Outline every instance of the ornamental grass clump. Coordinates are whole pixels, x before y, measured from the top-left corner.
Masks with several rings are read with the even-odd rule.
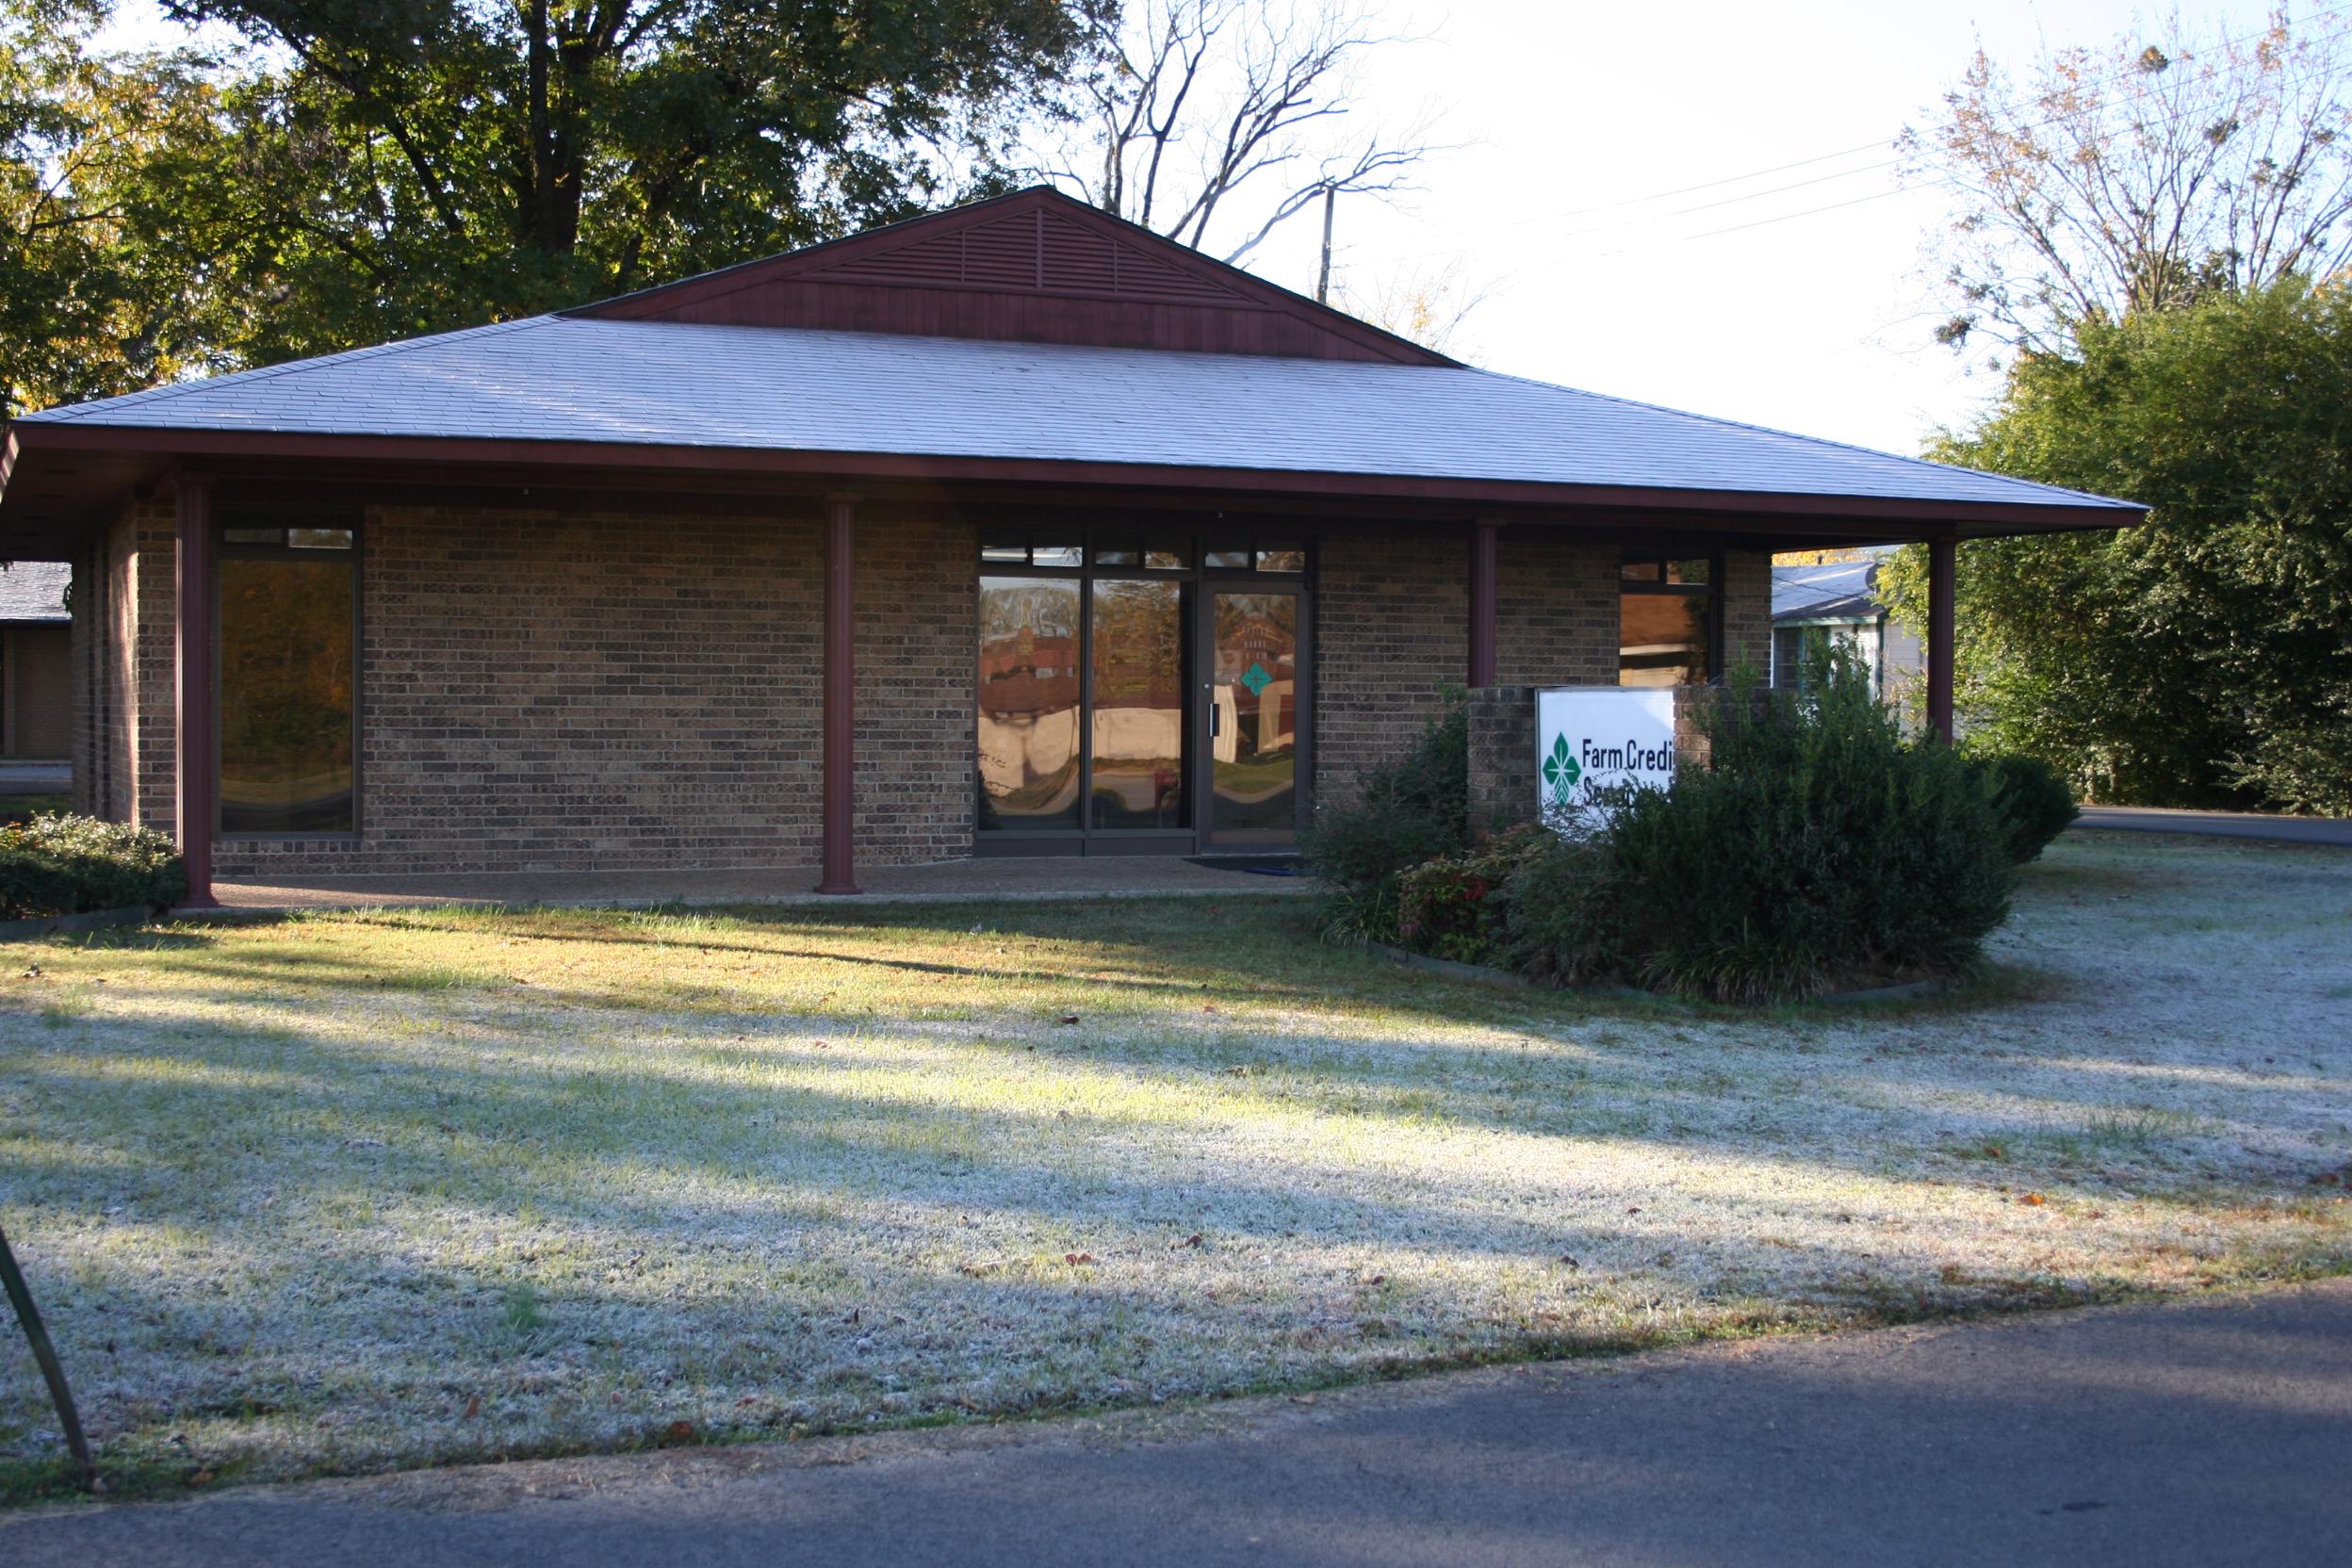
[[[43,814],[24,825],[0,827],[0,919],[50,917],[117,908],[166,909],[186,896],[187,874],[176,846],[169,836],[141,827],[72,815]]]
[[[1836,650],[1821,659],[1803,694],[1759,690],[1752,678],[1740,678],[1699,716],[1708,743],[1706,765],[1685,763],[1668,789],[1625,792],[1598,826],[1567,825],[1560,843],[1529,858],[1503,887],[1505,959],[1560,984],[1615,980],[1721,1002],[1763,1002],[1959,971],[1977,959],[1982,939],[2006,917],[2011,886],[2010,837],[1989,776],[1940,743],[1909,743],[1852,656]]]

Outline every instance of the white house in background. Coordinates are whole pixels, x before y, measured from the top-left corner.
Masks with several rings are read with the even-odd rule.
[[[0,757],[16,760],[65,760],[71,754],[73,706],[69,595],[71,567],[59,563],[16,562],[0,568]]]
[[[1918,691],[1925,661],[1919,638],[1892,621],[1876,587],[1880,567],[1890,549],[1856,550],[1853,559],[1804,564],[1774,564],[1772,570],[1772,684],[1776,687],[1796,686],[1808,651],[1836,642],[1852,647],[1862,657],[1883,699],[1905,705]]]

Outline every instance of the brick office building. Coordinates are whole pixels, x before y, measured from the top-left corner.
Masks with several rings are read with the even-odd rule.
[[[2129,504],[1602,398],[1469,368],[1045,190],[1033,190],[567,312],[188,384],[23,417],[9,431],[0,490],[0,556],[73,562],[75,792],[83,809],[178,832],[203,898],[211,877],[655,868],[819,868],[827,889],[851,887],[856,859],[899,863],[976,854],[1200,852],[1287,843],[1313,808],[1405,742],[1449,687],[1702,683],[1739,661],[1767,665],[1772,550],[1901,538],[1935,540],[1939,612],[1949,620],[1952,541],[1978,535],[2130,524]],[[1949,657],[1930,683],[1948,720]]]

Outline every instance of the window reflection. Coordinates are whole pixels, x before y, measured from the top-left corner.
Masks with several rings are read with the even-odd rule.
[[[1071,828],[1079,826],[1079,581],[984,576],[979,582],[979,662],[977,735],[979,782],[978,825],[982,830]]]
[[[1620,685],[1657,687],[1706,683],[1711,678],[1710,599],[1705,591],[1659,593],[1627,592],[1621,594]]]
[[[354,829],[353,564],[349,555],[228,556],[220,563],[220,796],[221,829],[227,833],[349,831]]]
[[[1096,828],[1178,828],[1185,825],[1183,793],[1182,586],[1174,581],[1102,580],[1093,583],[1092,826]]]

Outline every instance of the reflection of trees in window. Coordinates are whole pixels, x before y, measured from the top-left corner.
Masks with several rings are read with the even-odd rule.
[[[349,831],[355,827],[353,786],[354,730],[353,560],[339,550],[314,554],[231,555],[220,563],[220,789],[222,831],[233,833]]]
[[[1708,584],[1716,575],[1712,559],[1674,560],[1627,557],[1621,569],[1620,684],[1625,686],[1652,687],[1707,683],[1715,673],[1714,600]]]
[[[980,782],[979,821],[983,828],[1075,827],[1078,821],[1079,583],[1075,580],[988,577],[979,582],[979,673],[976,728]]]
[[[1182,648],[1182,588],[1170,581],[1102,580],[1093,583],[1091,753],[1092,779],[1091,826],[1098,828],[1170,828],[1184,825]]]

